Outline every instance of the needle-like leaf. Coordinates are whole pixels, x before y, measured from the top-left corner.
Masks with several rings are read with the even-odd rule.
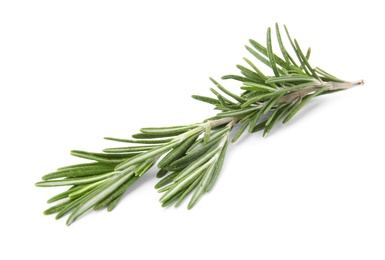
[[[271,36],[271,30],[272,29],[268,28],[267,33],[267,52],[270,62],[272,69],[276,77],[277,75],[277,78],[280,74],[277,67],[275,59],[275,56],[272,49]]]

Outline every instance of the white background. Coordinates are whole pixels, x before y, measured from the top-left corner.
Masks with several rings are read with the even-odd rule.
[[[385,259],[385,238],[384,95],[384,63],[383,10],[376,1],[197,1],[77,1],[0,1],[0,103],[1,213],[0,217],[1,259],[200,259]],[[192,211],[187,211],[185,202],[180,208],[161,208],[158,200],[160,196],[153,188],[155,169],[149,172],[130,191],[113,213],[101,212],[87,214],[68,228],[63,220],[55,221],[53,216],[43,216],[42,211],[47,208],[46,199],[62,190],[58,188],[44,189],[33,186],[41,176],[61,166],[82,161],[68,156],[71,149],[96,151],[116,144],[102,140],[104,136],[128,137],[141,127],[174,125],[194,123],[215,114],[210,106],[190,99],[191,94],[210,95],[209,75],[218,79],[223,75],[237,72],[235,65],[242,62],[242,56],[251,57],[243,47],[251,37],[264,44],[267,26],[274,26],[275,22],[286,23],[304,48],[312,46],[311,63],[347,80],[366,80],[364,86],[315,99],[287,125],[279,125],[264,139],[261,134],[247,135],[230,147],[222,174],[213,191],[203,197]],[[239,85],[224,82],[236,92]]]

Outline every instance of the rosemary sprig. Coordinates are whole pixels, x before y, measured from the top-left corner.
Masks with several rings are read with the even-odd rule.
[[[71,155],[94,161],[60,168],[55,172],[44,175],[36,185],[40,187],[71,186],[68,190],[49,199],[48,203],[59,202],[45,211],[44,214],[57,214],[56,219],[70,213],[67,222],[68,226],[91,209],[99,210],[106,207],[109,212],[118,204],[127,189],[157,163],[159,170],[157,177],[162,179],[154,186],[162,194],[160,201],[164,207],[174,203],[176,207],[192,192],[188,207],[192,208],[203,194],[211,190],[217,180],[223,164],[229,142],[229,134],[235,124],[243,124],[231,142],[238,140],[247,129],[251,133],[263,130],[263,136],[267,134],[278,121],[288,122],[307,102],[320,95],[347,89],[357,85],[362,85],[364,81],[346,82],[317,67],[312,67],[309,62],[310,47],[305,55],[296,40],[292,39],[286,27],[285,32],[296,57],[297,62],[284,46],[279,26],[275,25],[276,36],[283,59],[273,51],[271,28],[267,30],[266,47],[254,40],[250,40],[251,47],[245,47],[257,60],[271,68],[272,76],[266,75],[248,59],[243,58],[251,68],[236,65],[242,75],[226,75],[221,78],[241,81],[240,94],[234,94],[214,79],[210,78],[218,90],[211,88],[214,98],[196,95],[192,95],[194,99],[211,104],[219,111],[215,117],[191,125],[140,129],[140,133],[132,135],[132,139],[109,138],[104,139],[132,145],[104,149],[101,153],[73,150]],[[267,115],[267,119],[261,120],[261,115]]]

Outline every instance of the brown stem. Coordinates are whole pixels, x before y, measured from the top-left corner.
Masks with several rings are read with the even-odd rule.
[[[317,86],[312,86],[296,90],[296,91],[290,93],[283,96],[279,99],[278,98],[277,104],[285,103],[289,103],[299,98],[300,99],[308,94],[313,92],[320,88],[320,85],[315,85]]]
[[[283,103],[287,103],[299,98],[300,99],[305,96],[315,91],[328,85],[331,85],[330,90],[343,90],[351,88],[355,86],[363,85],[365,81],[361,80],[360,81],[352,82],[326,82],[312,86],[306,87],[290,93],[283,96],[277,101],[277,104]]]
[[[283,96],[278,100],[276,104],[289,103],[295,100],[301,99],[307,95],[312,93],[326,86],[330,86],[330,90],[343,90],[347,89],[364,84],[363,80],[353,82],[324,82],[311,86],[300,89],[297,90]],[[237,117],[228,117],[210,121],[211,128],[231,122],[234,124],[243,117],[241,116]]]
[[[364,81],[362,80],[354,82],[330,82],[326,83],[332,85],[331,90],[340,90],[352,88],[352,87],[362,85],[364,84]]]
[[[211,128],[215,128],[217,126],[225,124],[230,122],[233,121],[235,125],[235,123],[242,117],[225,117],[227,118],[223,118],[211,121],[210,124],[211,124]]]

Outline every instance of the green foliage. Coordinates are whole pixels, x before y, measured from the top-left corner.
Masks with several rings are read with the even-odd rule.
[[[100,153],[73,150],[70,154],[93,162],[62,167],[55,172],[44,175],[35,185],[41,187],[70,186],[69,189],[49,199],[48,203],[58,202],[43,213],[48,214],[57,214],[56,219],[68,214],[68,226],[91,209],[98,210],[106,207],[108,211],[114,210],[128,188],[156,164],[159,169],[157,177],[162,179],[154,186],[162,194],[160,201],[163,207],[173,204],[177,206],[191,194],[188,209],[192,208],[203,194],[211,190],[217,180],[225,159],[230,133],[236,123],[242,125],[231,141],[236,142],[246,132],[252,133],[263,130],[263,137],[282,119],[285,124],[308,102],[315,97],[363,84],[362,81],[354,83],[345,82],[317,67],[312,67],[309,62],[311,48],[304,54],[296,39],[293,40],[285,26],[286,36],[297,59],[296,62],[286,48],[278,25],[274,26],[282,59],[273,49],[271,28],[267,29],[266,46],[250,39],[251,47],[245,47],[259,62],[271,69],[272,76],[265,75],[251,60],[244,58],[250,68],[240,65],[236,65],[241,75],[233,75],[222,76],[224,80],[231,79],[241,82],[239,94],[232,92],[215,80],[210,78],[216,89],[210,88],[215,97],[192,95],[194,99],[213,105],[218,112],[214,117],[192,125],[167,127],[143,128],[129,139],[107,137],[106,140],[135,145],[107,148]]]

